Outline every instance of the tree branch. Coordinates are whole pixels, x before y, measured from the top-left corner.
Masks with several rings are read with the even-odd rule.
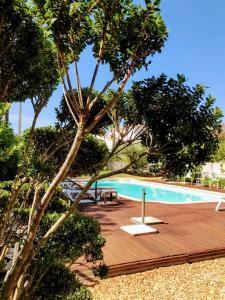
[[[67,65],[65,61],[65,59],[63,53],[61,53],[60,49],[58,49],[58,53],[60,61],[63,67],[64,71],[66,75],[66,77],[70,92],[70,94],[72,97],[73,98],[71,104],[75,107],[77,115],[79,115],[80,110],[79,103],[77,100],[76,96],[73,89],[69,74]],[[64,85],[64,87],[67,91],[66,87],[65,82]],[[64,83],[64,80],[63,81]]]
[[[99,52],[98,58],[93,75],[91,82],[89,94],[87,100],[87,105],[86,103],[87,108],[88,108],[91,102],[91,96],[94,86],[94,85],[97,75],[102,58],[103,52],[104,52],[103,48],[104,50],[104,47],[105,33],[106,35],[105,31],[104,31],[102,40],[101,40]]]
[[[80,80],[78,68],[76,60],[74,60],[74,64],[76,76],[78,91],[78,98],[80,105],[80,106],[83,110],[84,106],[82,94],[82,92]]]
[[[109,110],[109,109],[113,107],[117,101],[119,97],[122,93],[124,89],[125,85],[130,77],[134,68],[136,60],[133,60],[130,66],[130,67],[124,77],[117,91],[113,96],[110,102],[95,116],[94,120],[87,129],[88,132],[90,132],[102,118]],[[94,101],[92,101],[91,105],[92,105]]]

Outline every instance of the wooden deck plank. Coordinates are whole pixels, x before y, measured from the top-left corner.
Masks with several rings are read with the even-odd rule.
[[[95,218],[100,222],[103,236],[106,238],[106,245],[104,248],[104,259],[106,264],[110,266],[112,276],[150,269],[155,267],[186,262],[190,262],[203,259],[225,256],[225,212],[215,212],[215,203],[177,204],[170,205],[158,203],[146,203],[146,214],[163,220],[166,223],[154,225],[160,232],[153,235],[146,235],[134,237],[120,230],[120,226],[131,224],[130,217],[140,216],[141,208],[141,203],[129,200],[122,200],[118,206],[104,207],[100,207],[96,205],[83,207],[85,213]]]

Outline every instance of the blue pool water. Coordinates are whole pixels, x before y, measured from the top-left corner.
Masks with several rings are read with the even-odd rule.
[[[189,189],[181,187],[167,186],[162,184],[152,183],[148,183],[132,181],[120,180],[99,180],[98,183],[98,187],[112,187],[116,189],[119,195],[127,197],[133,199],[138,200],[142,200],[142,192],[145,188],[146,196],[146,201],[151,201],[169,203],[180,203],[203,202],[217,201],[222,197],[215,193],[207,192],[196,190]]]

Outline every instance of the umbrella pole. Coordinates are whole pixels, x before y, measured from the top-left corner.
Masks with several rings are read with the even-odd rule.
[[[97,203],[97,188],[98,182],[96,180],[95,185],[95,200]]]
[[[144,188],[142,191],[142,224],[145,224],[145,199],[146,193]]]

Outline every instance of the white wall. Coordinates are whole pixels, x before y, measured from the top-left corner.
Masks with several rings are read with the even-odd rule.
[[[202,173],[204,172],[208,173],[209,177],[212,177],[212,173],[214,173],[216,177],[224,177],[225,179],[225,163],[206,163],[202,168]]]
[[[112,161],[114,162],[109,162],[108,165],[108,169],[112,171],[114,171],[122,168],[126,166],[126,163],[125,163],[121,161]]]

